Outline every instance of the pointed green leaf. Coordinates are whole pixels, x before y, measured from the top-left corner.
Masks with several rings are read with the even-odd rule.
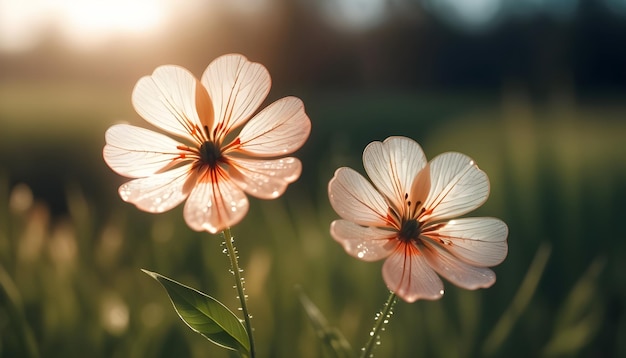
[[[181,319],[193,330],[202,335],[215,344],[225,348],[237,351],[244,356],[249,356],[250,345],[245,327],[233,312],[217,300],[197,290],[154,272],[143,270],[142,271],[155,279],[165,288],[176,311]]]
[[[324,316],[318,308],[299,287],[297,289],[300,301],[318,337],[322,343],[327,353],[333,357],[340,358],[348,358],[353,357],[352,350],[350,344],[339,329],[330,326]]]

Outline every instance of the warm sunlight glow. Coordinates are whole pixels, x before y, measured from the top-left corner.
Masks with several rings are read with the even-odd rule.
[[[166,10],[163,1],[136,0],[132,1],[114,0],[105,1],[89,0],[66,0],[59,3],[59,22],[63,35],[76,44],[89,46],[115,35],[129,35],[145,33],[155,29],[163,22]]]
[[[0,51],[11,52],[18,52],[27,50],[34,47],[50,31],[58,31],[63,38],[72,44],[84,47],[93,47],[115,38],[130,36],[146,36],[153,35],[164,26],[175,2],[171,0],[135,0],[131,1],[117,0],[60,0],[56,1],[34,0],[0,0]],[[197,6],[197,1],[192,3]]]
[[[19,52],[33,47],[36,45],[41,33],[45,30],[46,22],[46,6],[44,0],[28,0],[24,1],[18,0],[0,0],[0,51],[7,52]]]

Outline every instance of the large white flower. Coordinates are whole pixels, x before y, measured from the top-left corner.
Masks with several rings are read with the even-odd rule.
[[[292,157],[283,157],[300,148],[309,136],[311,125],[300,99],[293,97],[282,98],[254,115],[268,94],[271,84],[270,75],[263,65],[249,61],[242,55],[231,54],[217,58],[206,69],[200,81],[184,68],[171,65],[158,67],[151,75],[141,78],[133,89],[132,100],[135,109],[147,122],[177,137],[182,141],[139,127],[123,124],[111,126],[106,133],[106,144],[102,153],[106,162],[118,174],[134,179],[120,186],[119,193],[123,200],[134,204],[140,209],[154,213],[167,211],[187,199],[184,209],[184,219],[193,230],[216,233],[239,222],[247,213],[249,205],[246,193],[262,199],[271,199],[280,196],[301,174],[301,161]],[[241,131],[235,135],[233,130],[243,125]]]
[[[437,273],[458,286],[469,289],[490,287],[495,281],[495,273],[487,267],[501,263],[506,258],[508,227],[501,220],[488,217],[452,219],[474,210],[485,202],[489,193],[489,182],[486,174],[478,168],[472,159],[460,153],[443,153],[428,163],[420,146],[413,140],[403,137],[391,137],[382,142],[372,142],[365,149],[363,155],[364,167],[373,185],[353,169],[342,167],[337,170],[328,187],[330,204],[342,219],[332,222],[330,229],[332,237],[342,245],[348,254],[365,261],[386,260],[383,266],[383,278],[388,288],[409,303],[421,299],[439,299],[443,294],[443,285]]]

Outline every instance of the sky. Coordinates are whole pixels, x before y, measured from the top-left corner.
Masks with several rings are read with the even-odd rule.
[[[85,49],[100,46],[114,36],[134,37],[141,39],[158,36],[165,31],[173,31],[180,20],[193,13],[201,12],[210,18],[210,14],[228,10],[254,17],[263,16],[265,12],[277,11],[278,6],[286,4],[288,0],[247,0],[215,1],[185,0],[183,8],[176,0],[136,0],[132,1],[114,0],[105,1],[95,0],[0,0],[0,53],[12,53],[32,50],[53,33],[72,46]],[[319,0],[293,0],[318,15],[332,26],[341,31],[353,32],[366,31],[383,25],[399,16],[419,18],[421,12],[426,12],[440,18],[451,26],[466,31],[481,31],[505,19],[545,16],[566,20],[574,16],[581,4],[581,0]],[[606,9],[616,14],[626,15],[626,0],[596,0],[602,2]]]

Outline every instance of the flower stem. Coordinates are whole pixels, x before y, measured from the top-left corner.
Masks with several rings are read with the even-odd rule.
[[[250,319],[250,315],[247,306],[247,297],[245,294],[243,285],[244,281],[241,275],[242,270],[239,268],[237,252],[234,243],[234,238],[231,233],[230,228],[226,228],[222,233],[227,250],[228,255],[231,263],[232,272],[235,277],[236,287],[241,306],[241,309],[244,316],[244,321],[250,345],[250,358],[255,358],[255,348],[253,335],[253,331]]]
[[[391,291],[389,296],[383,307],[382,311],[377,314],[375,324],[371,331],[370,331],[368,340],[365,346],[361,350],[360,358],[368,358],[373,357],[372,351],[376,344],[380,344],[380,334],[383,329],[384,331],[384,326],[388,323],[390,318],[393,313],[392,309],[396,302],[397,296]]]

